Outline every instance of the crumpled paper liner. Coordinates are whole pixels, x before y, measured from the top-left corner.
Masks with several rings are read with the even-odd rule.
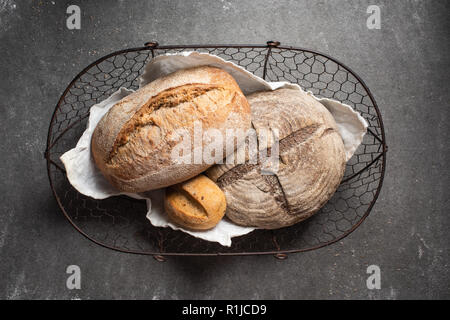
[[[93,131],[100,120],[118,101],[134,91],[124,88],[120,88],[107,99],[91,107],[87,127],[76,146],[62,155],[60,159],[64,164],[69,182],[82,194],[97,199],[102,199],[122,194],[138,199],[145,199],[147,204],[147,217],[153,226],[160,227],[169,227],[175,230],[180,230],[198,238],[209,241],[217,242],[224,246],[231,246],[231,238],[249,233],[255,229],[251,227],[241,227],[231,222],[225,217],[212,229],[204,231],[193,231],[184,229],[171,223],[164,211],[163,203],[164,189],[137,194],[120,192],[110,185],[97,168],[93,160],[90,147]],[[181,69],[207,65],[223,69],[233,76],[245,95],[260,91],[274,90],[280,88],[290,88],[302,90],[298,85],[285,82],[267,82],[231,62],[226,61],[219,57],[205,53],[191,52],[183,52],[176,54],[170,54],[154,58],[147,65],[140,79],[140,87],[160,77]],[[333,100],[314,97],[328,109],[335,119],[344,143],[347,161],[349,160],[361,142],[368,126],[367,121],[349,106]]]

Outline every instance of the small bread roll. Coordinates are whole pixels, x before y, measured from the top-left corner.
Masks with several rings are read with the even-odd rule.
[[[213,228],[224,216],[226,208],[226,202],[225,195],[215,183],[204,175],[199,175],[185,182],[169,187],[166,191],[164,205],[167,213],[171,221],[183,227],[194,230],[205,230]]]

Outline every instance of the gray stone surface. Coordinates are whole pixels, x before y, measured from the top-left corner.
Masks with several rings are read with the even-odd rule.
[[[252,298],[278,299],[331,298],[383,299],[450,298],[449,249],[449,143],[450,77],[448,1],[198,1],[70,1],[82,8],[82,30],[68,30],[65,25],[67,1],[26,1],[0,0],[0,128],[1,134],[0,195],[0,298],[20,299],[171,298]],[[379,198],[370,216],[356,231],[339,243],[316,251],[293,255],[283,262],[270,257],[171,258],[162,264],[150,257],[122,254],[99,247],[79,235],[64,218],[50,191],[43,155],[50,117],[61,93],[74,76],[89,63],[106,54],[119,49],[138,46],[149,40],[156,40],[163,44],[217,43],[264,43],[271,38],[284,44],[309,48],[328,53],[348,65],[366,81],[379,105],[383,116],[389,148],[385,183]],[[71,264],[80,265],[82,272],[82,290],[68,290],[65,285],[67,275],[64,270]],[[366,267],[372,264],[380,265],[382,275],[381,290],[368,290],[366,286]],[[381,9],[381,30],[369,30],[366,26],[368,4],[378,4]]]

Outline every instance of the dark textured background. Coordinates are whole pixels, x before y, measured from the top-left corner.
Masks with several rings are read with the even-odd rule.
[[[31,298],[55,299],[136,298],[160,299],[169,298],[261,298],[272,299],[335,298],[384,299],[423,298],[450,298],[449,249],[449,137],[450,29],[448,1],[195,1],[70,1],[82,7],[82,30],[68,30],[65,25],[67,1],[26,1],[0,0],[0,124],[1,136],[0,175],[2,179],[0,194],[0,298],[16,299]],[[64,218],[50,190],[43,155],[50,118],[57,100],[66,86],[81,69],[101,56],[123,48],[139,46],[150,40],[158,40],[160,44],[229,43],[263,43],[272,39],[290,45],[314,49],[336,57],[362,77],[370,88],[382,112],[389,148],[385,181],[379,198],[370,216],[356,231],[339,243],[313,252],[292,255],[283,262],[272,257],[170,258],[163,264],[150,257],[123,254],[102,248],[88,241],[75,231]],[[367,290],[366,285],[366,267],[372,264],[381,266],[382,290]],[[66,289],[66,266],[78,264],[82,272],[82,290]],[[382,22],[380,30],[369,30],[366,26],[368,4],[380,5]]]

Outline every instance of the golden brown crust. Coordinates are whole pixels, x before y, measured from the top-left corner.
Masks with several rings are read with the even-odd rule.
[[[338,133],[336,123],[327,109],[312,97],[298,90],[281,89],[273,91],[257,93],[247,97],[252,109],[252,123],[256,131],[276,127],[279,131],[279,168],[275,175],[261,175],[261,163],[234,165],[215,165],[205,173],[224,190],[227,201],[227,217],[239,225],[271,229],[288,226],[308,218],[322,207],[331,197],[339,185],[345,169],[345,153],[342,139]]]
[[[227,73],[220,69],[207,66],[181,70],[156,80],[121,100],[101,119],[93,134],[92,143],[92,152],[96,165],[107,179],[119,190],[129,192],[140,192],[169,186],[188,179],[197,175],[212,165],[204,163],[190,164],[178,164],[171,159],[172,149],[183,140],[176,132],[180,129],[185,129],[192,138],[194,121],[200,121],[203,130],[215,128],[225,135],[226,128],[241,128],[245,130],[250,127],[250,107],[234,79]]]
[[[215,183],[204,175],[200,175],[190,180],[174,186],[169,187],[166,191],[164,203],[166,212],[170,220],[176,224],[185,228],[193,230],[205,230],[213,228],[224,216],[226,208],[226,202],[225,195]]]
[[[108,162],[111,162],[112,158],[118,153],[119,149],[139,133],[138,131],[144,127],[154,125],[152,118],[152,113],[161,108],[170,108],[175,107],[183,103],[187,103],[212,90],[224,90],[226,89],[217,85],[201,84],[187,84],[178,87],[167,89],[150,98],[123,126],[117,136],[108,158]]]

